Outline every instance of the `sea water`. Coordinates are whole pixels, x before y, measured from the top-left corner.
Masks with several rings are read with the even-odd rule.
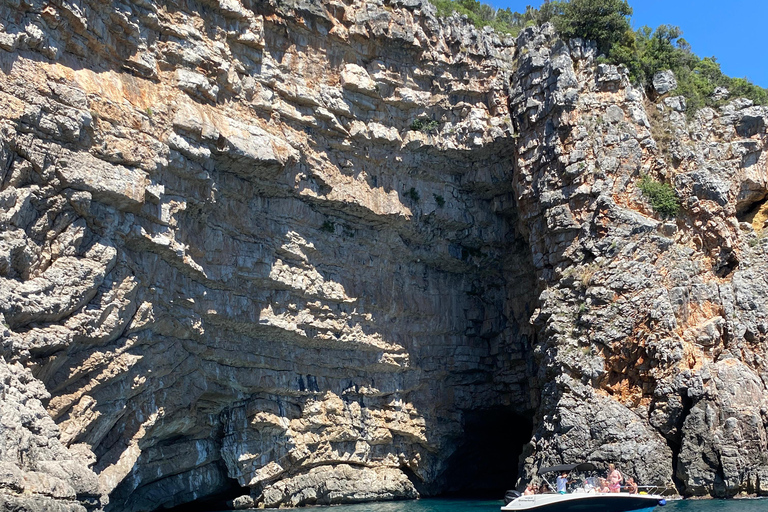
[[[293,510],[311,512],[477,512],[497,512],[504,503],[500,500],[430,499],[423,500],[368,503],[327,507],[311,507]],[[702,500],[670,500],[665,507],[656,507],[653,512],[768,512],[768,498],[761,499]]]

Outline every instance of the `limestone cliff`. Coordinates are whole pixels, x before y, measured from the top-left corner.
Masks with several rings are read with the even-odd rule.
[[[632,88],[623,69],[597,64],[589,42],[560,42],[549,26],[528,29],[516,40],[472,27],[460,18],[438,20],[431,5],[420,0],[322,1],[47,2],[28,0],[0,4],[0,311],[2,315],[0,500],[11,507],[145,511],[219,495],[238,496],[237,504],[290,505],[409,498],[468,485],[510,486],[519,473],[528,479],[535,464],[583,459],[615,462],[642,481],[675,484],[683,494],[767,492],[766,269],[762,202],[768,193],[766,110],[736,99],[720,111],[706,109],[686,117],[684,100]],[[671,182],[684,203],[674,221],[657,219],[636,185],[642,173]]]
[[[547,30],[525,32],[517,42],[521,61],[511,81],[510,104],[519,132],[514,179],[520,230],[526,234],[543,291],[531,320],[539,328],[537,354],[542,396],[534,436],[524,459],[528,476],[539,463],[583,458],[616,463],[643,481],[674,482],[683,495],[733,495],[739,492],[766,493],[766,422],[768,415],[766,340],[768,310],[763,235],[768,178],[766,122],[768,109],[737,98],[718,112],[707,108],[686,117],[684,97],[670,97],[659,79],[650,99],[630,85],[625,70],[594,62],[595,51],[578,41],[563,44]],[[671,182],[682,203],[681,215],[666,221],[654,215],[637,185],[643,175]]]

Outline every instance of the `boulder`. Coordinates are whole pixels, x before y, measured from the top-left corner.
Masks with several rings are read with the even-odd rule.
[[[677,82],[674,74],[670,69],[665,71],[660,71],[653,75],[652,82],[653,88],[657,95],[663,95],[677,88]]]

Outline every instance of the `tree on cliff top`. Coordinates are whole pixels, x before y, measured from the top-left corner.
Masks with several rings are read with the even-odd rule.
[[[634,82],[650,87],[654,74],[659,71],[672,70],[676,76],[678,88],[670,94],[683,96],[687,99],[688,110],[691,114],[704,106],[715,107],[736,97],[745,97],[757,104],[768,104],[768,91],[741,78],[732,78],[725,75],[714,57],[700,58],[693,53],[690,46],[682,37],[682,32],[678,26],[661,25],[655,31],[646,26],[634,32],[627,33],[626,37],[614,44],[607,55],[610,62],[626,65]],[[730,94],[720,97],[713,94],[718,87],[726,88]]]
[[[654,74],[660,71],[673,70],[679,86],[672,94],[683,95],[687,100],[690,114],[705,106],[714,107],[729,100],[712,94],[719,86],[727,89],[730,94],[727,98],[744,97],[758,104],[768,104],[768,90],[755,85],[745,79],[728,77],[722,73],[714,57],[701,59],[693,53],[691,47],[682,37],[682,30],[677,26],[661,25],[655,31],[646,26],[634,32],[630,27],[630,17],[633,12],[626,0],[565,0],[545,3],[552,14],[551,20],[559,34],[565,39],[577,37],[596,41],[599,49],[608,62],[627,65],[632,81],[650,88]]]
[[[634,82],[649,88],[655,72],[671,69],[677,78],[678,88],[672,94],[683,95],[687,100],[690,115],[703,106],[714,107],[735,97],[745,97],[758,104],[768,104],[768,91],[741,78],[731,78],[723,74],[715,58],[700,58],[693,53],[691,47],[682,37],[682,31],[677,27],[663,24],[655,30],[647,27],[632,31],[630,16],[634,13],[626,0],[545,0],[539,8],[527,6],[524,13],[513,12],[508,9],[496,9],[477,0],[433,0],[441,17],[456,12],[466,15],[477,26],[490,26],[501,32],[516,34],[526,27],[551,22],[563,39],[580,38],[595,41],[605,61],[626,65]],[[725,96],[712,94],[719,86],[727,89],[730,94]]]
[[[626,0],[573,0],[564,2],[550,2],[555,8],[552,18],[552,22],[560,35],[566,38],[578,37],[595,41],[602,53],[608,54],[612,46],[622,40],[627,32],[631,30],[629,18],[633,12]]]
[[[561,12],[564,2],[558,1],[546,0],[538,9],[528,5],[523,13],[513,11],[508,8],[496,9],[489,5],[482,3],[478,0],[431,0],[437,9],[437,15],[444,17],[456,13],[467,16],[468,20],[478,27],[489,26],[501,33],[506,33],[515,36],[526,27],[534,25],[540,25],[548,21]]]

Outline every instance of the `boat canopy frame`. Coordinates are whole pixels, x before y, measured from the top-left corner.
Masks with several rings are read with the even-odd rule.
[[[566,464],[548,467],[543,467],[538,470],[538,474],[542,475],[545,473],[556,472],[560,472],[564,471],[569,472],[573,470],[582,471],[592,471],[597,469],[595,465],[591,463],[578,463],[574,464]]]
[[[569,472],[574,470],[581,471],[593,471],[597,469],[593,463],[584,463],[566,464],[548,467],[543,467],[538,470],[538,473],[552,490],[556,490],[556,487],[552,486],[551,482],[544,476],[546,473],[557,472],[559,473],[564,471]]]

